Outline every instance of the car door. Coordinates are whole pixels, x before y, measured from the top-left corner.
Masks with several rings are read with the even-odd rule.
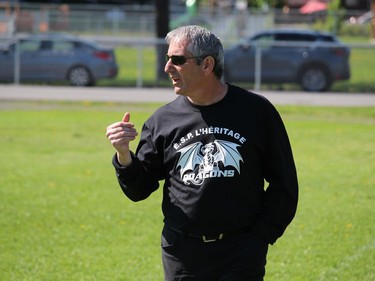
[[[278,46],[277,43],[275,34],[269,33],[257,35],[249,41],[239,45],[237,51],[237,57],[234,64],[232,60],[232,65],[235,65],[236,72],[233,76],[242,81],[254,81],[255,79],[256,72],[259,71],[262,81],[267,82],[274,82],[281,81],[288,75],[290,59],[289,51],[285,48]],[[257,61],[260,57],[260,64],[257,66]]]
[[[45,39],[41,40],[39,46],[39,50],[34,55],[38,62],[34,64],[34,78],[41,81],[63,80],[65,77],[67,69],[69,66],[72,49],[73,47],[71,42],[65,40],[55,39]]]
[[[38,79],[40,75],[45,67],[40,57],[40,51],[41,41],[36,39],[29,39],[20,41],[19,45],[20,59],[20,79],[31,80]]]
[[[227,66],[231,74],[230,77],[236,81],[243,81],[248,82],[254,81],[255,65],[255,47],[250,43],[252,42],[247,41],[237,45],[235,49],[231,52],[230,59],[230,65]]]
[[[291,41],[289,36],[285,36],[282,34],[274,34],[273,41],[268,43],[270,44],[267,47],[262,49],[262,80],[265,82],[287,82],[291,80],[291,78],[295,72],[297,58],[296,57],[296,47],[291,45],[290,46]]]
[[[303,63],[309,56],[309,44],[314,40],[314,36],[296,33],[279,33],[274,36],[274,41],[273,46],[264,50],[262,58],[263,62],[262,64],[264,71],[262,77],[264,82],[292,82],[297,80],[298,70]]]
[[[15,48],[15,44],[10,44],[12,45],[6,46],[0,50],[0,80],[4,80],[6,81],[13,80],[14,74],[14,69],[15,59],[14,54]]]
[[[67,65],[69,64],[70,48],[65,45],[63,40],[54,40],[50,39],[36,40],[23,41],[20,46],[21,61],[20,66],[21,79],[41,81],[62,80],[65,78]]]
[[[70,66],[74,64],[73,59],[74,61],[74,42],[62,39],[50,40],[51,43],[47,51],[43,55],[43,59],[48,65],[48,75],[49,79],[54,80],[61,80],[65,79],[68,70]]]
[[[1,63],[0,77],[4,77],[4,79],[9,80],[13,80],[15,75],[16,61],[16,56],[19,56],[19,76],[20,80],[38,80],[45,71],[47,67],[45,61],[43,61],[41,53],[41,41],[36,39],[29,39],[25,40],[21,40],[11,45],[9,49],[1,53],[0,57]]]
[[[251,82],[255,81],[256,65],[256,58],[257,50],[260,50],[260,48],[265,48],[269,41],[272,41],[272,35],[268,34],[262,34],[244,41],[231,50],[229,55],[226,59],[228,60],[227,67],[231,69],[227,71],[230,72],[230,78],[235,81]]]

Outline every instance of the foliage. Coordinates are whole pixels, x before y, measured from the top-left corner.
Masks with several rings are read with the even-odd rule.
[[[341,1],[339,0],[333,0],[328,2],[328,7],[326,11],[324,12],[325,16],[321,17],[317,18],[319,19],[314,23],[314,28],[320,30],[331,32],[335,34],[339,34],[341,30],[341,28],[343,24],[343,19],[345,15],[345,11],[341,6]]]
[[[341,24],[341,27],[339,31],[338,29],[338,35],[343,36],[360,37],[364,38],[369,39],[370,36],[369,35],[371,32],[371,26],[368,22],[368,24]]]

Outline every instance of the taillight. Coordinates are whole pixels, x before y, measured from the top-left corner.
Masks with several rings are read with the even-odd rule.
[[[348,54],[347,50],[344,48],[331,48],[332,53],[333,53],[337,56],[347,56]]]
[[[101,51],[95,51],[94,54],[94,56],[100,59],[107,60],[112,60],[112,55],[109,53]]]

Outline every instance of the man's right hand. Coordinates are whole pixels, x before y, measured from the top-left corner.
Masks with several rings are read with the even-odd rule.
[[[112,124],[108,126],[106,132],[106,136],[111,142],[111,143],[116,150],[119,163],[123,166],[128,166],[131,164],[132,160],[130,152],[129,143],[135,139],[138,134],[135,128],[133,123],[129,122],[130,120],[130,113],[126,112],[121,122],[117,122]]]

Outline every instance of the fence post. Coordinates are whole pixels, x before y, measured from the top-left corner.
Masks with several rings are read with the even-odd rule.
[[[142,79],[143,73],[143,45],[139,45],[137,48],[138,52],[137,50],[138,57],[137,64],[137,81],[136,85],[138,88],[142,88],[143,86],[143,77]]]
[[[19,85],[20,81],[20,46],[19,48],[20,41],[16,41],[15,45],[14,58],[14,83],[15,85]]]
[[[262,51],[262,47],[257,44],[255,46],[255,80],[254,89],[255,91],[259,91],[261,86],[261,69]]]

